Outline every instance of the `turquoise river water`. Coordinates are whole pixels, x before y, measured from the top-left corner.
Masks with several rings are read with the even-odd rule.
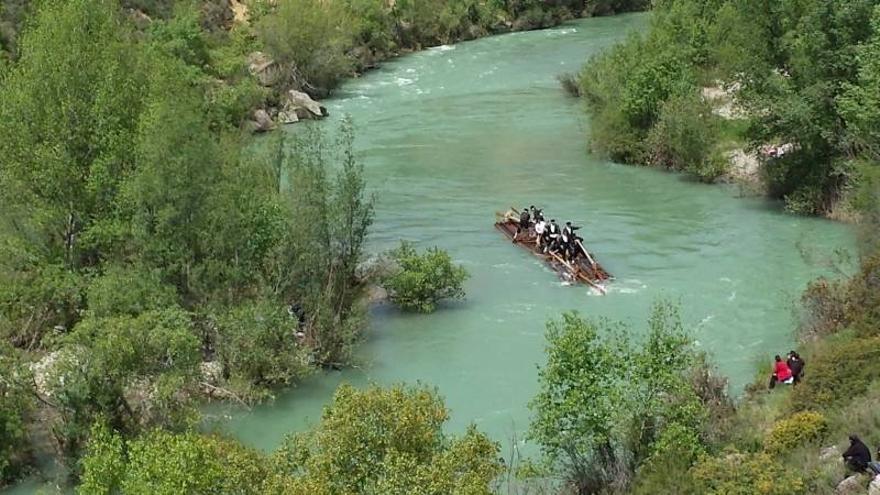
[[[640,333],[652,302],[662,297],[680,301],[685,322],[738,391],[752,378],[756,358],[786,351],[792,346],[793,304],[809,279],[829,271],[825,262],[836,248],[852,249],[852,230],[841,224],[783,214],[778,205],[759,198],[741,198],[737,188],[701,185],[674,174],[611,163],[587,152],[585,143],[590,124],[578,101],[565,95],[554,78],[560,73],[577,71],[586,58],[646,24],[643,14],[577,21],[549,30],[504,35],[431,49],[399,58],[345,85],[327,105],[332,116],[321,124],[334,128],[342,115],[351,114],[357,129],[356,146],[363,160],[370,185],[379,199],[369,250],[377,252],[396,245],[400,238],[446,249],[471,273],[465,301],[448,305],[431,315],[407,315],[387,306],[375,307],[354,369],[318,375],[252,411],[212,409],[218,427],[253,446],[271,451],[287,432],[304,429],[315,422],[340,381],[358,385],[421,381],[438,387],[451,410],[450,431],[460,431],[471,422],[506,445],[529,426],[528,400],[536,393],[537,366],[544,361],[544,322],[568,310],[627,323]],[[579,223],[588,246],[615,279],[604,297],[581,286],[566,286],[532,254],[511,245],[492,227],[496,210],[538,204],[555,218]]]
[[[832,222],[783,214],[777,205],[758,198],[741,198],[737,188],[701,185],[674,174],[611,163],[586,152],[589,123],[578,101],[565,95],[556,80],[558,73],[578,70],[586,58],[645,25],[645,15],[580,20],[551,30],[511,34],[427,50],[397,59],[345,85],[327,105],[333,117],[321,125],[334,127],[343,114],[351,114],[357,130],[356,145],[379,201],[371,241],[373,252],[394,246],[401,238],[446,249],[471,272],[465,302],[451,304],[430,315],[409,315],[386,306],[375,307],[356,368],[318,376],[251,412],[234,412],[223,428],[251,445],[271,450],[287,431],[302,429],[315,422],[336,386],[343,380],[357,385],[420,381],[437,386],[453,413],[449,426],[455,432],[471,422],[501,441],[521,436],[529,421],[528,401],[536,392],[536,366],[544,361],[544,323],[567,309],[630,324],[640,332],[652,302],[662,297],[681,302],[685,322],[731,380],[734,392],[751,379],[756,357],[787,351],[792,345],[793,303],[809,279],[828,271],[824,261],[837,248],[853,246],[851,229]],[[588,246],[616,278],[605,297],[592,294],[586,287],[566,286],[534,256],[509,244],[492,226],[496,210],[538,204],[554,217],[579,223]]]

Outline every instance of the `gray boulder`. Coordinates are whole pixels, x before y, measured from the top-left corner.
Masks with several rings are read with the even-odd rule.
[[[250,124],[253,132],[266,132],[275,129],[276,125],[269,114],[265,109],[257,109],[253,115],[253,119]]]
[[[321,118],[327,115],[327,110],[307,94],[303,92],[295,90],[289,90],[285,96],[282,109],[279,113],[279,120],[284,123],[292,123],[300,120],[315,119]]]
[[[249,73],[258,79],[260,84],[265,87],[270,87],[280,82],[283,74],[283,69],[273,59],[263,52],[257,51],[248,55],[247,60]]]
[[[874,477],[874,479],[870,482],[868,490],[868,495],[880,495],[880,475]]]
[[[865,492],[865,486],[861,475],[855,474],[846,478],[837,485],[835,492],[838,495],[850,495],[861,494]]]

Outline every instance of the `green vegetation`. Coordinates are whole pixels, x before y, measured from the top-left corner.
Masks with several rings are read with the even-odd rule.
[[[198,421],[198,404],[205,388],[248,401],[269,395],[270,386],[295,382],[317,366],[345,365],[362,327],[364,311],[361,297],[366,284],[357,271],[373,207],[352,149],[353,129],[344,123],[338,142],[329,143],[315,130],[300,134],[287,150],[265,160],[244,153],[238,123],[249,109],[253,83],[243,71],[244,53],[233,49],[234,34],[205,32],[195,11],[179,4],[167,18],[154,20],[146,32],[135,33],[112,0],[42,1],[17,41],[16,59],[0,85],[3,166],[0,181],[4,214],[0,222],[0,309],[0,365],[3,369],[3,447],[0,456],[3,478],[17,472],[28,456],[25,434],[30,408],[39,404],[39,416],[74,475],[94,424],[102,421],[125,441],[157,428],[184,432]],[[201,362],[220,369],[206,384]],[[302,310],[302,322],[287,313],[294,302]]]
[[[390,256],[395,265],[390,274],[384,277],[382,284],[388,291],[390,300],[405,310],[429,313],[434,311],[438,302],[445,299],[462,299],[465,295],[463,284],[469,275],[463,267],[454,265],[450,256],[447,252],[436,247],[428,249],[420,255],[411,243],[402,241],[400,246],[391,252]]]
[[[781,157],[764,156],[761,161],[762,180],[770,196],[784,199],[790,211],[813,214],[830,212],[860,180],[860,160],[876,160],[878,147],[877,81],[880,14],[875,2],[866,0],[751,3],[739,0],[664,0],[656,3],[649,33],[634,37],[589,61],[582,72],[581,88],[593,117],[592,146],[615,159],[630,163],[647,163],[686,171],[708,181],[724,171],[725,139],[713,129],[720,117],[712,116],[700,102],[702,87],[722,85],[729,90],[749,125],[735,139],[755,152],[764,146],[789,146]]]
[[[489,494],[491,485],[503,469],[498,460],[499,446],[472,427],[461,437],[450,437],[443,433],[442,426],[449,414],[436,391],[426,387],[374,387],[361,391],[343,385],[337,391],[331,404],[326,407],[321,422],[311,431],[290,436],[275,453],[266,456],[222,437],[190,433],[175,434],[155,429],[128,441],[100,422],[92,430],[86,455],[82,460],[83,474],[77,491],[84,494],[129,493],[133,494],[228,493],[327,495],[335,493],[368,494],[405,494],[418,486],[427,495],[466,494]]]
[[[418,487],[421,493],[434,495],[449,494],[488,494],[490,485],[501,472],[502,467],[498,460],[500,446],[472,427],[461,437],[449,437],[442,432],[442,426],[449,414],[436,391],[423,386],[409,387],[398,386],[387,389],[375,387],[360,391],[348,386],[340,386],[332,402],[325,410],[320,424],[310,432],[289,436],[273,457],[283,474],[294,478],[294,482],[285,488],[285,493],[300,494],[325,494],[342,493],[365,494],[380,493],[397,494],[412,493],[413,488]]]
[[[768,434],[765,441],[765,449],[769,454],[780,455],[800,445],[810,442],[821,441],[827,430],[827,419],[820,413],[809,411],[797,413],[776,422]]]
[[[631,343],[619,329],[586,321],[574,313],[564,315],[562,321],[551,321],[547,326],[548,362],[539,372],[540,391],[531,405],[536,415],[528,436],[541,446],[546,460],[577,493],[595,493],[610,487],[620,490],[627,489],[640,466],[661,464],[672,457],[686,464],[703,451],[711,429],[709,407],[722,408],[727,401],[724,381],[711,382],[709,387],[701,387],[693,374],[703,363],[683,328],[676,308],[668,303],[658,303],[648,323],[646,340],[639,345]]]
[[[481,37],[493,33],[534,29],[552,26],[575,17],[606,14],[643,9],[648,5],[647,0],[566,0],[554,2],[531,0],[404,0],[393,2],[374,0],[336,0],[328,2],[313,0],[281,0],[276,4],[268,2],[259,3],[256,32],[271,56],[285,68],[282,85],[295,87],[317,97],[324,97],[344,78],[402,52]]]

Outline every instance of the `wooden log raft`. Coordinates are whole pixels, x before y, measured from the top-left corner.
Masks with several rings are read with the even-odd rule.
[[[543,254],[536,244],[536,235],[532,227],[528,232],[521,233],[517,240],[517,244],[521,247],[528,250],[545,261],[551,268],[562,276],[572,281],[584,283],[596,289],[601,293],[605,293],[604,283],[611,279],[610,275],[605,271],[580,241],[577,242],[583,254],[571,262],[566,261],[559,254],[553,253]],[[499,213],[495,226],[500,231],[509,239],[513,239],[519,223],[519,217],[517,212],[512,210],[504,213]]]

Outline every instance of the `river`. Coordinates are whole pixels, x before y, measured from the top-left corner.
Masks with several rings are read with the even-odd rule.
[[[399,58],[345,85],[327,105],[333,117],[321,124],[331,127],[347,113],[357,126],[356,147],[363,158],[369,182],[379,199],[370,246],[373,251],[394,247],[400,238],[445,249],[471,273],[465,302],[451,304],[430,315],[403,314],[387,306],[375,308],[354,369],[317,376],[248,413],[234,413],[224,428],[244,442],[267,450],[275,447],[286,433],[314,423],[339,382],[387,384],[418,381],[437,386],[451,410],[450,430],[459,431],[472,421],[499,441],[521,436],[529,421],[528,400],[536,393],[536,366],[544,361],[544,322],[568,310],[630,324],[640,333],[652,302],[662,297],[681,302],[684,321],[738,391],[752,379],[756,358],[786,351],[792,346],[793,304],[809,279],[830,271],[824,263],[835,249],[853,247],[851,228],[827,221],[783,214],[777,204],[758,198],[741,198],[737,188],[702,185],[675,174],[611,163],[587,152],[585,145],[589,124],[579,101],[564,94],[555,78],[560,72],[577,72],[586,58],[647,24],[645,14],[580,20],[549,30],[511,34],[431,49]],[[585,287],[565,286],[532,255],[510,244],[492,226],[496,210],[533,204],[542,206],[553,217],[578,223],[589,248],[616,278],[605,297],[592,294]]]
[[[758,198],[741,198],[737,188],[701,185],[675,174],[611,163],[588,153],[585,146],[589,125],[580,102],[565,95],[555,79],[558,73],[577,71],[586,58],[647,24],[645,14],[575,21],[550,30],[509,34],[416,53],[385,63],[382,67],[346,84],[327,105],[332,116],[320,125],[334,128],[344,114],[352,115],[357,131],[356,146],[363,160],[369,182],[379,199],[369,250],[376,252],[395,246],[401,238],[446,249],[471,272],[465,301],[447,305],[432,315],[403,314],[388,306],[375,307],[354,369],[320,374],[252,411],[213,409],[211,414],[224,416],[219,428],[256,447],[271,451],[287,432],[304,429],[315,422],[339,382],[387,384],[418,381],[437,386],[451,410],[450,431],[460,431],[471,422],[504,444],[528,428],[528,402],[536,391],[537,366],[544,361],[544,324],[568,309],[629,324],[640,333],[652,303],[660,297],[679,301],[686,324],[738,391],[752,378],[756,358],[790,350],[793,304],[809,279],[831,272],[825,263],[835,249],[855,246],[851,228],[827,221],[783,214],[777,204]],[[603,297],[581,286],[565,286],[532,255],[510,244],[492,227],[495,211],[532,204],[541,205],[550,216],[580,224],[587,246],[616,278]],[[33,485],[18,485],[16,493],[29,493]]]

